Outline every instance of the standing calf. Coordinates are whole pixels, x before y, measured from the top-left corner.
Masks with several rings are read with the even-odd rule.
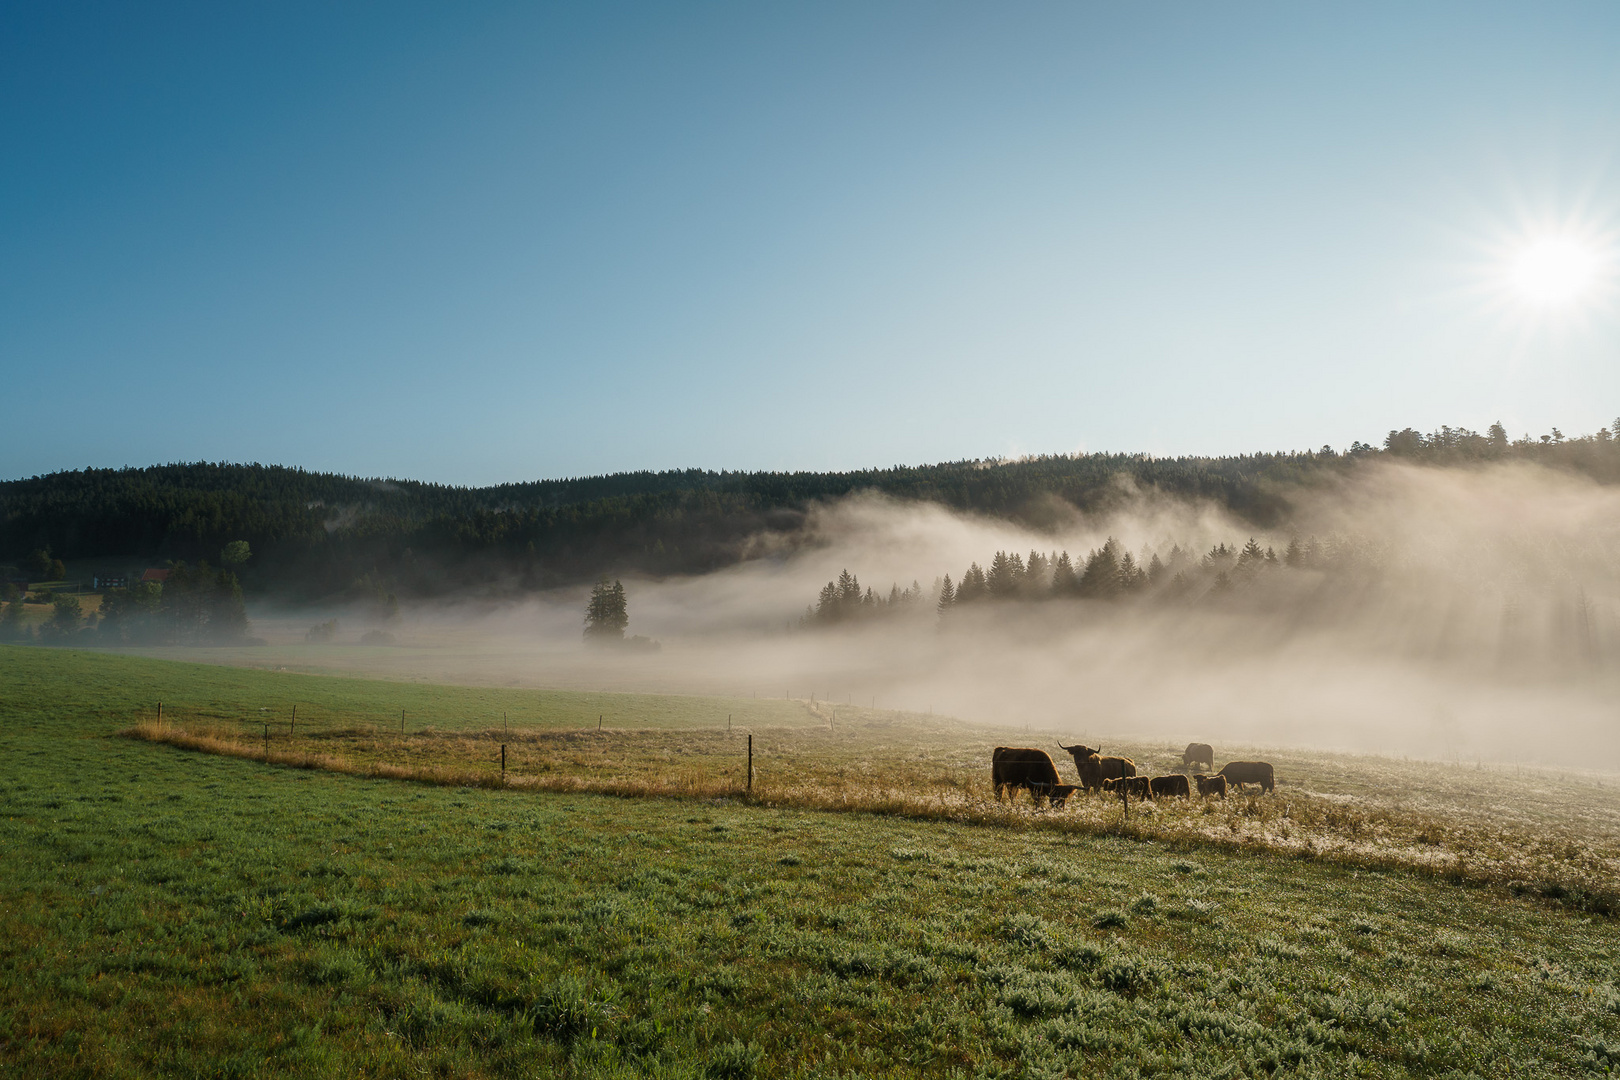
[[[1172,774],[1152,778],[1150,782],[1150,789],[1154,799],[1177,796],[1185,798],[1190,797],[1190,789],[1188,778],[1182,774]]]

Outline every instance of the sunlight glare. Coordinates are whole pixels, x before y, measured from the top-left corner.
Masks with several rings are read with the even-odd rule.
[[[1590,292],[1597,280],[1600,261],[1596,252],[1589,246],[1566,236],[1545,236],[1528,243],[1514,258],[1510,272],[1513,288],[1521,298],[1540,307],[1561,307],[1573,304]]]

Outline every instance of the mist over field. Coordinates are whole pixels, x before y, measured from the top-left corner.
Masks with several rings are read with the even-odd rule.
[[[438,604],[407,608],[394,649],[301,649],[298,662],[465,682],[817,698],[952,715],[1088,741],[1135,740],[1320,748],[1454,760],[1513,760],[1605,769],[1620,767],[1620,526],[1620,492],[1568,474],[1522,464],[1442,469],[1380,464],[1335,484],[1285,492],[1295,509],[1290,526],[1262,535],[1216,506],[1127,489],[1107,515],[1062,512],[1052,532],[867,494],[815,506],[806,525],[810,541],[705,576],[627,580],[631,633],[660,641],[658,652],[586,648],[579,639],[586,589],[561,590],[509,604]],[[1111,538],[1145,568],[1154,556],[1181,570],[1115,599],[984,600],[937,614],[938,578],[990,563],[996,552],[1068,552],[1078,568]],[[847,569],[881,596],[919,584],[922,600],[826,627],[804,617],[823,586]],[[255,629],[274,643],[300,640],[310,618],[256,611]],[[1251,538],[1278,558],[1249,565],[1203,557],[1220,544],[1233,556]],[[1310,567],[1287,567],[1282,554],[1293,539],[1319,553]]]

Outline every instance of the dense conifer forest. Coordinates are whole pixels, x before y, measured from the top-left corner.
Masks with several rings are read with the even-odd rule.
[[[746,558],[762,534],[793,544],[813,503],[865,491],[1016,520],[1037,529],[1057,520],[1067,505],[1095,512],[1143,490],[1215,503],[1258,528],[1275,528],[1288,520],[1290,489],[1317,484],[1385,457],[1443,466],[1517,459],[1584,474],[1604,483],[1620,481],[1619,419],[1614,428],[1571,439],[1560,432],[1511,440],[1499,424],[1482,434],[1462,428],[1391,431],[1380,447],[1357,442],[1348,449],[1179,458],[1103,453],[969,461],[834,473],[675,470],[464,488],[402,480],[362,479],[278,466],[195,463],[124,469],[88,469],[0,482],[0,552],[1,574],[14,577],[57,562],[117,566],[217,560],[226,544],[246,540],[254,555],[239,574],[247,593],[310,600],[427,596],[472,590],[530,590],[590,580],[602,573],[682,574],[712,570]]]

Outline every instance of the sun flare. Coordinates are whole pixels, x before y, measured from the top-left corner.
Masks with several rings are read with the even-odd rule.
[[[1577,303],[1591,293],[1599,278],[1601,259],[1595,247],[1567,236],[1549,235],[1532,240],[1519,250],[1513,258],[1510,269],[1512,288],[1520,298],[1540,307],[1563,307]]]

